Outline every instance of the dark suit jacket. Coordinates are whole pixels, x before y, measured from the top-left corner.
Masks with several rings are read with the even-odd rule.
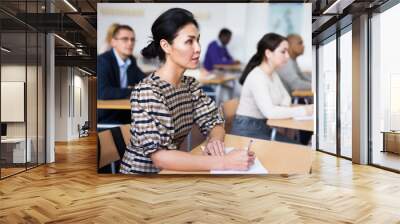
[[[98,56],[97,61],[97,98],[101,100],[129,98],[131,93],[131,88],[121,88],[120,83],[120,70],[117,61],[112,49]],[[123,124],[130,123],[130,111],[128,110],[124,111],[120,110],[97,110],[98,123],[114,123]],[[146,75],[138,68],[135,57],[130,57],[131,63],[127,70],[128,86],[133,86],[141,81]]]

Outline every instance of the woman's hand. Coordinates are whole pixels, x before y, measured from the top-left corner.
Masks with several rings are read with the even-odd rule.
[[[238,149],[234,149],[224,156],[224,160],[223,169],[226,170],[248,170],[254,163],[255,157],[255,153],[252,151],[242,150]]]
[[[204,154],[214,156],[224,156],[225,154],[225,149],[224,142],[220,140],[216,139],[210,139],[207,143],[204,152]]]

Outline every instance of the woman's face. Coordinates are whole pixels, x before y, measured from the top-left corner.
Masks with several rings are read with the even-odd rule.
[[[288,51],[288,42],[285,40],[280,43],[276,49],[272,52],[268,50],[266,50],[270,52],[267,53],[267,60],[269,60],[272,65],[276,68],[280,68],[285,65],[288,61],[289,57],[290,57]]]
[[[168,48],[168,52],[166,52],[167,58],[176,64],[183,68],[188,69],[192,69],[197,68],[199,62],[201,47],[199,43],[200,34],[198,29],[195,25],[191,24],[187,24],[180,30],[170,46]]]

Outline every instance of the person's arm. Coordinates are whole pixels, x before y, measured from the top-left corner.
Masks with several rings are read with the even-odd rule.
[[[261,80],[261,76],[255,76],[247,81],[251,81],[251,87],[252,85],[251,91],[255,102],[257,106],[263,115],[268,119],[281,119],[290,118],[298,116],[305,116],[306,112],[304,108],[300,107],[293,107],[277,105],[273,104],[271,98],[270,91],[263,80]]]
[[[224,141],[225,131],[223,127],[224,121],[222,113],[218,109],[213,100],[205,94],[203,90],[200,87],[200,83],[193,78],[188,78],[187,82],[189,83],[190,89],[192,93],[195,107],[194,108],[194,120],[198,125],[203,135],[208,136],[208,142],[206,146],[206,151],[214,155],[224,155]]]
[[[292,85],[294,90],[310,90],[311,88],[311,83],[312,82],[301,79],[297,79],[297,78],[293,80],[291,85]]]
[[[255,157],[254,152],[250,151],[236,149],[223,156],[214,156],[196,155],[186,152],[175,150],[158,150],[151,154],[151,159],[156,167],[163,169],[181,171],[198,171],[221,170],[248,170],[249,167],[253,165]]]
[[[181,170],[185,171],[192,170],[204,171],[211,170],[224,170],[224,158],[215,156],[194,155],[189,153],[176,150],[158,150],[154,153],[152,153],[151,158],[155,166],[161,169],[176,170]]]
[[[208,136],[213,128],[219,125],[223,125],[225,121],[224,120],[222,113],[218,108],[213,100],[208,96],[204,92],[200,87],[200,83],[191,77],[187,77],[187,82],[189,86],[191,93],[193,97],[192,98],[194,106],[194,120],[198,125],[203,135],[207,135]]]
[[[168,108],[161,100],[157,90],[152,89],[152,84],[143,82],[135,87],[132,93],[131,100],[132,125],[131,132],[135,147],[138,152],[151,159],[155,166],[161,169],[188,171],[200,171],[216,169],[234,169],[247,170],[254,160],[254,154],[245,152],[244,150],[234,150],[223,157],[196,155],[176,150],[176,146],[173,142],[172,138],[173,134],[173,121]],[[216,128],[212,135],[221,139],[221,131]],[[215,122],[214,126],[221,123]]]
[[[228,64],[235,64],[235,62],[233,58],[226,47],[225,48],[228,59],[229,60],[225,63]]]
[[[224,140],[225,134],[225,130],[223,126],[221,125],[216,125],[214,128],[213,127],[209,133],[209,139],[218,140],[223,142]]]
[[[97,93],[98,99],[106,100],[111,99],[118,99],[127,98],[129,97],[131,93],[131,89],[129,88],[122,88],[116,87],[112,85],[111,77],[113,72],[109,62],[107,61],[102,57],[98,57],[97,66],[98,70],[97,75],[97,84],[98,82]]]
[[[226,54],[228,60],[224,61],[222,58],[225,56],[220,54],[222,53],[220,47],[216,44],[211,46],[210,47],[208,50],[210,52],[207,52],[212,65],[219,64],[232,64],[233,62],[232,58],[229,54],[227,50],[228,49],[223,49],[226,50],[227,56]]]
[[[286,89],[280,79],[279,80],[280,90],[284,96],[284,98],[281,105],[284,106],[293,106],[291,102],[291,97],[288,93]],[[295,107],[301,107],[305,110],[305,114],[308,116],[312,115],[313,113],[313,105],[307,105],[303,106],[295,105]]]
[[[283,84],[281,80],[278,75],[277,79],[278,78],[279,79],[278,82],[279,87],[280,91],[283,95],[284,97],[282,101],[281,106],[291,106],[292,99],[290,95],[287,90]]]
[[[304,80],[311,82],[312,80],[311,72],[309,71],[303,71],[299,73],[299,76]],[[306,74],[307,73],[309,74]]]
[[[205,148],[205,152],[203,153],[209,153],[212,155],[216,155],[221,156],[225,154],[225,147],[224,143],[225,131],[224,127],[221,125],[217,125],[213,128],[212,128],[209,134],[207,139],[207,143]]]
[[[309,81],[305,80],[298,76],[295,69],[291,66],[293,64],[288,64],[279,70],[279,72],[280,78],[293,90],[307,90],[311,89],[311,81]]]

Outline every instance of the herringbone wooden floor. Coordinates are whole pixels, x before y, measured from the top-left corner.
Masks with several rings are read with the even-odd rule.
[[[91,137],[66,144],[56,144],[56,163],[40,167],[7,179],[0,181],[0,223],[373,223],[400,223],[400,175],[368,166],[353,165],[348,161],[318,152],[313,166],[312,175],[276,176],[232,176],[226,177],[204,176],[146,176],[100,175],[96,173],[96,157],[95,138]]]

